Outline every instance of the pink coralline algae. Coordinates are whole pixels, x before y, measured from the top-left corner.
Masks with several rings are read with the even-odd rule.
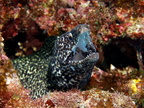
[[[143,63],[144,59],[144,0],[132,0],[134,1],[126,0],[4,0],[0,0],[0,61],[0,107],[6,108],[11,107],[52,107],[50,108],[59,107],[69,107],[73,106],[78,107],[87,107],[89,108],[94,107],[101,108],[105,107],[116,108],[128,107],[133,108],[140,108],[144,107],[144,99],[143,101],[144,93],[144,89],[143,85],[144,81],[144,75],[143,71],[144,67]],[[90,31],[93,43],[98,46],[98,48],[100,55],[100,59],[97,65],[100,68],[95,68],[91,77],[89,84],[85,87],[86,91],[73,90],[66,92],[59,92],[55,91],[48,96],[35,100],[30,99],[29,92],[22,86],[17,78],[15,80],[16,71],[13,67],[11,62],[9,58],[16,58],[18,56],[25,56],[33,53],[39,49],[43,43],[45,38],[52,35],[56,36],[68,31],[69,31],[73,28],[79,24],[88,24],[90,28]],[[124,62],[119,62],[122,60]],[[11,78],[15,78],[11,80]]]

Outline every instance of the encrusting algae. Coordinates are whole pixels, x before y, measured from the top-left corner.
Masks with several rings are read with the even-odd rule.
[[[89,108],[94,107],[101,108],[105,107],[110,108],[123,108],[121,107],[130,108],[144,108],[144,73],[143,71],[144,67],[143,63],[144,41],[144,17],[143,19],[144,1],[142,0],[135,0],[131,1],[127,0],[57,0],[2,0],[0,3],[0,51],[0,107],[5,108],[17,108],[15,107],[24,108],[30,108],[61,107],[65,108],[74,106],[75,107],[87,107]],[[95,46],[97,46],[96,50],[99,51],[99,60],[92,72],[92,75],[85,79],[91,79],[83,82],[88,82],[87,86],[82,91],[76,90],[70,90],[65,92],[61,91],[55,91],[36,99],[31,99],[31,95],[28,95],[33,92],[28,90],[31,89],[26,89],[21,83],[16,71],[9,59],[14,59],[22,56],[23,57],[31,54],[39,50],[45,39],[49,36],[59,36],[65,32],[67,32],[80,24],[85,24],[89,25],[90,31],[90,35]],[[114,67],[112,70],[110,67],[112,64]],[[6,55],[3,50],[3,46],[6,48],[4,48]],[[79,43],[76,47],[80,46]],[[73,66],[71,69],[74,70]],[[127,70],[128,67],[130,71]],[[81,85],[85,85],[85,83]]]

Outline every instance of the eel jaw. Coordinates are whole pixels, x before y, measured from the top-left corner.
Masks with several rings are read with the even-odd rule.
[[[99,55],[96,51],[96,49],[93,44],[90,36],[89,29],[88,30],[87,26],[83,25],[85,26],[80,26],[79,30],[78,32],[80,33],[77,33],[76,32],[74,28],[71,32],[72,33],[74,34],[70,34],[77,39],[74,40],[76,40],[76,44],[71,48],[71,53],[70,51],[69,55],[66,60],[68,63],[73,64],[85,62],[87,61],[92,62],[97,61],[99,57]],[[76,37],[76,33],[78,35]],[[73,32],[74,30],[75,32]]]
[[[69,32],[67,32],[64,34],[60,36],[58,36],[56,41],[55,44],[54,56],[51,61],[49,71],[51,75],[51,76],[49,79],[50,83],[55,85],[49,88],[52,88],[52,90],[68,90],[74,88],[76,88],[81,89],[87,82],[90,78],[92,70],[96,62],[98,61],[99,55],[96,51],[96,50],[89,35],[90,35],[89,30],[87,26],[83,24],[81,24],[76,27]]]
[[[54,54],[57,58],[57,61],[62,65],[81,63],[83,62],[86,63],[86,61],[95,62],[98,60],[99,56],[97,52],[96,53],[96,49],[93,44],[90,35],[90,31],[87,25],[83,24],[81,24],[77,26],[69,32],[67,32],[64,34],[60,36],[59,35],[55,44],[55,50]]]
[[[68,63],[70,64],[74,64],[81,63],[89,61],[90,62],[94,62],[98,60],[99,56],[99,54],[97,53],[92,53],[88,55],[83,59],[81,60],[69,60]]]

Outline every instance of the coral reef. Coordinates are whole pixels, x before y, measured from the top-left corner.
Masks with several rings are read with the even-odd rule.
[[[97,89],[90,89],[92,90],[82,91],[83,92],[73,90],[72,92],[72,90],[68,92],[54,92],[50,94],[50,97],[52,101],[55,105],[55,107],[61,107],[66,108],[72,106],[72,108],[81,107],[79,108],[83,107],[92,108],[92,107],[101,108],[107,107],[108,108],[120,108],[122,107],[129,108],[127,107],[136,108],[135,104],[129,96],[125,96],[122,94],[118,93],[114,92],[116,93],[112,93],[105,91],[104,91]],[[61,95],[61,97],[59,97],[57,96]]]
[[[3,107],[4,105],[7,101],[8,98],[9,100],[9,93],[7,92],[8,90],[7,85],[9,82],[8,83],[8,78],[14,77],[13,76],[13,74],[16,73],[16,72],[13,67],[11,62],[5,54],[3,50],[3,44],[4,46],[3,41],[3,39],[0,35],[0,107]],[[4,94],[6,96],[7,97],[3,98]]]
[[[26,107],[31,108],[41,107],[42,108],[58,108],[62,107],[65,108],[69,107],[74,108],[81,107],[85,107],[89,108],[93,107],[102,108],[106,107],[111,108],[119,108],[123,107],[127,108],[131,107],[132,108],[136,108],[135,104],[131,97],[130,96],[126,96],[123,94],[116,92],[112,93],[98,89],[95,88],[90,90],[82,91],[76,90],[72,90],[65,92],[57,92],[57,91],[49,93],[49,95],[35,100],[31,99],[29,95],[29,91],[25,89],[21,86],[20,82],[17,76],[15,74],[15,77],[9,79],[9,85],[7,86],[8,90],[9,91],[2,92],[6,95],[2,95],[1,97],[3,100],[1,106],[3,108],[7,108],[11,107],[13,108],[17,107],[24,108]]]
[[[112,108],[119,108],[123,107],[140,108],[144,107],[144,45],[144,0],[135,0],[131,1],[127,0],[0,0],[0,47],[0,107],[4,108],[13,107],[33,107],[31,108],[40,107],[77,107],[93,107],[102,108],[106,106]],[[67,92],[54,92],[49,94],[49,96],[45,96],[39,99],[35,100],[30,99],[29,91],[23,88],[18,79],[15,71],[10,60],[19,56],[23,56],[31,54],[38,50],[41,46],[47,36],[56,35],[60,35],[65,32],[70,30],[77,25],[83,23],[90,25],[92,40],[96,46],[97,44],[100,55],[100,59],[97,65],[99,68],[95,67],[93,74],[88,85],[85,87],[85,91],[72,90]]]

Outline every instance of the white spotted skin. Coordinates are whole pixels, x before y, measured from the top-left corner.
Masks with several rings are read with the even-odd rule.
[[[37,98],[47,94],[49,90],[50,91],[57,90],[65,91],[69,90],[73,88],[82,89],[87,83],[90,78],[92,70],[94,66],[98,60],[99,57],[97,52],[93,45],[89,36],[89,30],[87,26],[83,24],[81,24],[76,27],[69,32],[66,33],[60,36],[53,36],[48,38],[42,48],[37,52],[32,55],[23,58],[19,58],[12,61],[15,67],[18,71],[18,75],[24,87],[30,90],[32,98]],[[81,46],[84,45],[86,46]]]

